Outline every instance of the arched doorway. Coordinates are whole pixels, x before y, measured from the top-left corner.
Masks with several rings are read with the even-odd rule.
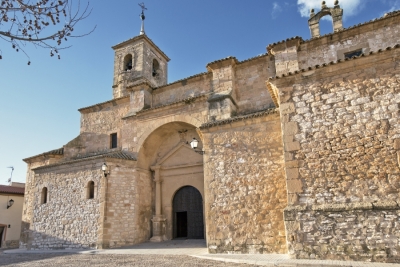
[[[173,211],[174,221],[173,225],[174,231],[174,238],[200,239],[204,239],[204,232],[203,209],[203,204],[202,197],[200,193],[195,187],[189,186],[184,186],[177,191],[174,197],[173,202]]]

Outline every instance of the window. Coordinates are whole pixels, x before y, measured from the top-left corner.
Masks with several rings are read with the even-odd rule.
[[[87,198],[90,199],[94,199],[94,182],[92,181],[90,181],[87,186]]]
[[[345,58],[351,59],[349,58],[351,58],[360,56],[363,52],[362,53],[362,49],[357,49],[359,50],[355,50],[344,54]]]
[[[117,133],[114,133],[110,135],[110,147],[113,148],[117,148]]]
[[[124,61],[124,69],[125,71],[129,71],[131,70],[133,65],[132,62],[132,56],[133,55],[129,54],[125,56]]]
[[[153,59],[152,71],[152,75],[153,77],[157,76],[159,68],[159,62],[155,59]]]
[[[41,198],[41,204],[46,204],[47,202],[47,196],[48,192],[47,187],[45,187],[42,189]]]

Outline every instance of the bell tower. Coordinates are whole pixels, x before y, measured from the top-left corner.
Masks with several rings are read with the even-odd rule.
[[[142,21],[141,30],[139,35],[112,47],[115,51],[114,62],[113,95],[114,99],[125,96],[129,94],[128,88],[144,82],[155,88],[167,84],[168,64],[169,58],[160,48],[155,45],[151,39],[146,36],[144,29],[144,22],[145,18],[144,11],[146,9],[143,4],[138,4],[142,7],[142,12],[140,16]]]

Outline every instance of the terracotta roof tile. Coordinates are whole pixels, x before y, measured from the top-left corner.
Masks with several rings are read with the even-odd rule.
[[[221,125],[229,124],[233,122],[255,118],[265,116],[272,114],[279,114],[279,113],[278,109],[274,108],[269,108],[271,109],[268,109],[252,113],[244,115],[238,116],[224,120],[221,120],[213,122],[209,122],[201,125],[200,128],[200,129],[209,128]]]
[[[0,185],[0,193],[2,193],[17,194],[24,195],[25,188],[21,187],[9,186],[4,185]]]
[[[118,150],[119,151],[108,151],[102,152],[92,153],[85,155],[79,156],[75,158],[65,161],[53,164],[38,167],[32,170],[37,170],[44,169],[57,166],[71,164],[77,162],[94,159],[105,158],[111,158],[128,160],[135,161],[137,160],[135,156],[131,153],[126,151],[122,151]]]
[[[318,69],[326,67],[330,65],[334,65],[345,62],[346,61],[355,60],[360,58],[365,57],[386,51],[388,51],[394,49],[400,48],[400,44],[398,44],[392,47],[388,47],[385,49],[380,49],[377,51],[373,51],[366,54],[364,53],[359,56],[355,56],[351,58],[346,58],[343,60],[339,59],[338,61],[332,61],[328,63],[325,63],[321,65],[316,65],[312,67],[310,67],[293,72],[289,72],[288,74],[284,74],[279,76],[269,78],[269,80],[273,80],[280,79],[285,77],[292,76],[298,74],[302,72],[306,72],[312,70]]]
[[[297,36],[268,45],[267,48],[270,49],[274,46],[281,43],[298,38],[300,39],[301,43],[301,44],[313,41],[319,39],[329,36],[334,35],[337,33],[346,31],[366,25],[372,23],[389,18],[400,14],[400,10],[398,10],[396,11],[390,12],[379,18],[374,19],[369,21],[348,27],[341,30],[323,35],[322,36],[310,39],[304,40],[301,37]]]
[[[219,63],[217,62],[221,62],[231,59],[233,59],[237,64],[238,62],[237,58],[232,56],[228,56],[228,57],[217,60],[211,62],[206,65],[207,67],[212,64]]]
[[[89,106],[78,109],[79,112],[80,110],[80,112],[84,110],[92,108],[98,106],[106,104],[111,103],[114,101],[123,100],[121,99],[129,98],[129,94],[128,96],[125,96],[109,100],[104,102],[98,103],[94,105]]]
[[[46,152],[30,157],[23,159],[24,162],[25,160],[25,162],[31,159],[42,156],[51,155],[63,155],[64,153],[64,148],[61,148],[53,150]]]
[[[182,99],[176,101],[171,103],[150,108],[141,110],[135,113],[137,113],[137,114],[152,110],[153,110],[165,107],[170,106],[181,103],[185,102],[188,103],[192,102],[198,99],[206,96],[210,94],[201,94],[199,95],[198,95]]]

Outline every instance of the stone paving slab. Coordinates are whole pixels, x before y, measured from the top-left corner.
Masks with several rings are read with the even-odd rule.
[[[282,254],[258,254],[254,255],[244,254],[237,255],[221,254],[205,254],[203,255],[191,255],[191,256],[205,259],[236,263],[243,263],[252,264],[260,266],[269,266],[292,267],[301,266],[320,267],[324,266],[335,267],[343,266],[354,267],[360,267],[358,266],[367,267],[399,267],[400,264],[370,262],[352,261],[324,260],[310,260],[290,259],[288,255]]]
[[[259,266],[269,266],[292,267],[302,266],[319,267],[324,266],[335,267],[339,266],[364,267],[400,267],[400,264],[379,263],[352,261],[320,260],[302,260],[290,259],[287,254],[208,254],[205,240],[172,240],[159,243],[146,242],[141,244],[127,247],[113,249],[95,250],[33,250],[29,251],[20,249],[7,250],[2,253],[7,254],[66,254],[70,253],[77,254],[106,255],[182,255],[190,256],[205,260],[210,260],[228,263],[232,263],[249,264]]]

